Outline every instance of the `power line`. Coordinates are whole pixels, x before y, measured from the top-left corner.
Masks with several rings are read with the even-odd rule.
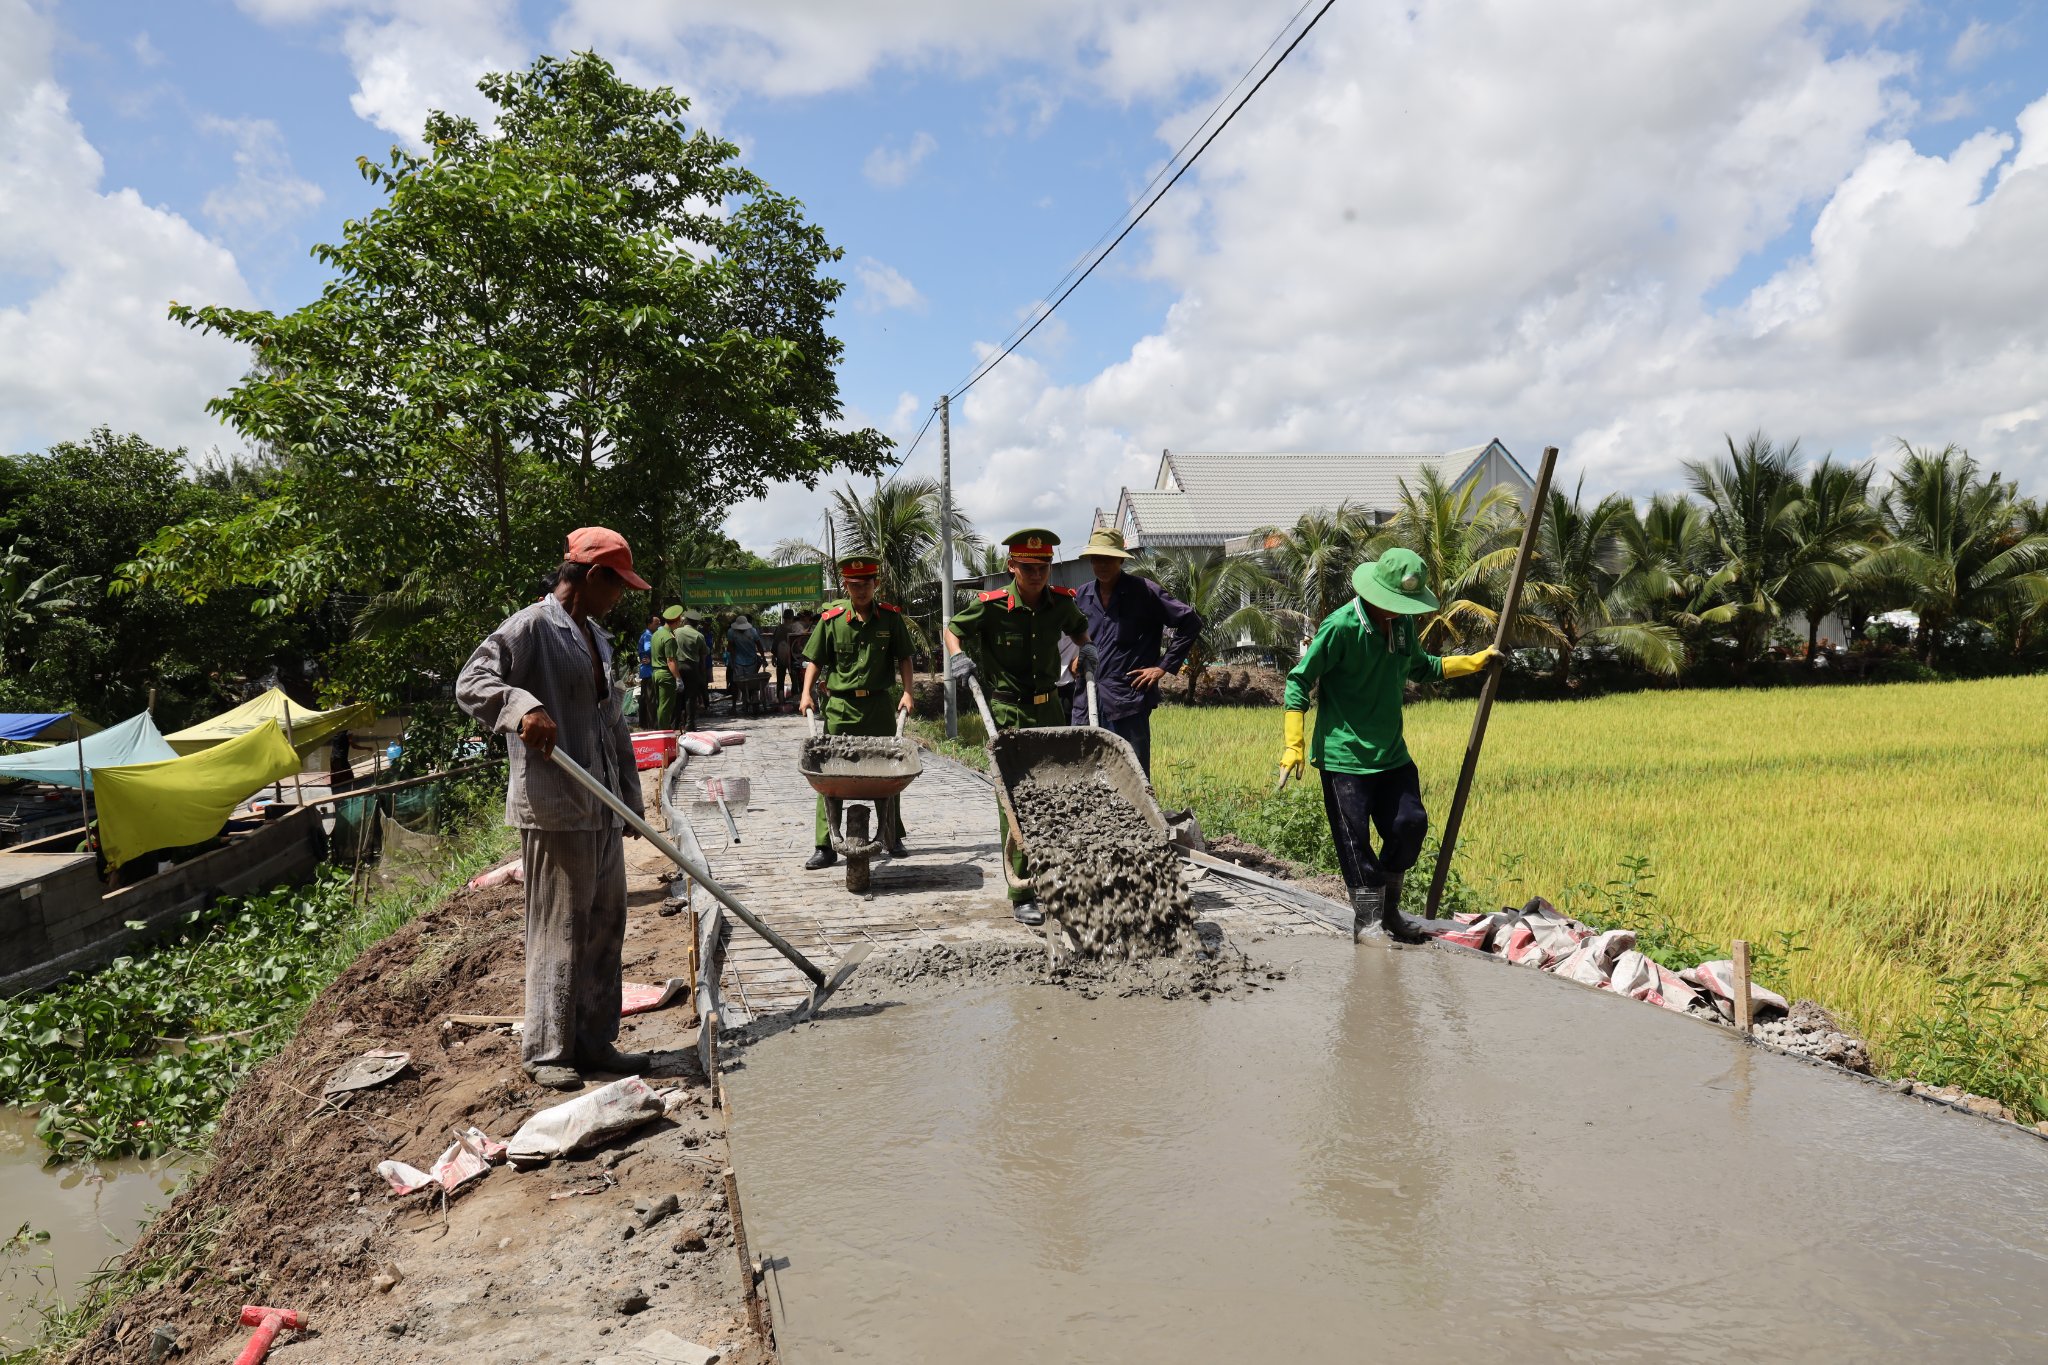
[[[1315,0],[1304,0],[1261,52],[1188,135],[1141,189],[1121,216],[1105,229],[1091,245],[1076,256],[1066,271],[1037,301],[1041,305],[1058,292],[1128,218],[1138,202],[1144,199],[1223,109],[1228,102],[1260,66]],[[1037,316],[1035,311],[1023,321],[999,345],[1007,346],[1018,331],[1031,325],[1030,318]]]
[[[898,461],[899,466],[906,464],[936,417],[938,409],[935,403],[910,446]]]
[[[1323,5],[1239,101],[1193,153],[1085,269],[1052,300],[1015,339],[1010,341],[992,358],[975,371],[970,378],[949,396],[953,400],[961,397],[1027,340],[1038,328],[1100,265],[1143,220],[1258,92],[1333,5],[1336,0],[1324,0]]]

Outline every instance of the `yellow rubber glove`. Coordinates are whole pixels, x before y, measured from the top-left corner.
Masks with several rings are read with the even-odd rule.
[[[1490,665],[1493,661],[1502,657],[1501,651],[1490,647],[1476,653],[1463,655],[1444,656],[1442,660],[1442,676],[1447,680],[1461,677],[1478,672]]]
[[[1280,762],[1283,778],[1290,776],[1298,779],[1303,776],[1305,761],[1304,712],[1289,710],[1284,713],[1283,729],[1285,746]]]

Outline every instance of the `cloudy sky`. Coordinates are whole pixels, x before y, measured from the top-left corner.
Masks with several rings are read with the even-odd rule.
[[[1555,442],[1590,485],[1645,493],[1678,485],[1680,464],[1751,428],[1856,458],[1887,456],[1894,439],[1960,444],[2036,492],[2048,491],[2048,22],[2037,3],[1954,6],[1885,0],[1646,5],[1637,0],[1342,0],[1138,232],[1027,345],[955,406],[953,451],[962,504],[987,531],[1040,522],[1075,536],[1123,484],[1148,485],[1161,450],[1440,450],[1499,437],[1524,458]],[[1101,233],[1295,12],[1296,0],[667,0],[191,0],[182,4],[0,1],[0,449],[30,450],[105,423],[168,444],[235,446],[203,407],[242,371],[244,356],[166,321],[168,300],[297,307],[323,282],[307,250],[373,206],[353,159],[415,138],[428,108],[478,111],[477,74],[594,47],[636,78],[672,84],[777,187],[800,198],[846,253],[843,387],[851,417],[909,441],[939,394],[956,388]],[[781,488],[735,512],[730,530],[756,549],[815,527],[822,494]],[[910,464],[935,473],[935,438]]]

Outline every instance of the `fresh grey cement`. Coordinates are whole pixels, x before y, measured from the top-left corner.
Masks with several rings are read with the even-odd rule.
[[[820,735],[805,739],[800,755],[800,767],[808,771],[849,770],[887,775],[897,768],[915,759],[915,749],[908,740],[885,736]]]
[[[739,1053],[731,1134],[754,1253],[766,1261],[778,1343],[787,1365],[915,1360],[1149,1362],[2038,1359],[2048,1354],[2048,1143],[1741,1043],[1724,1031],[1648,1006],[1448,951],[1387,952],[1317,937],[1262,941],[1250,950],[1287,976],[1271,988],[1207,1003],[1006,984],[999,963],[981,985],[866,967],[868,1003],[763,1040]]]
[[[1189,895],[1180,878],[1180,863],[1164,836],[1116,789],[1100,779],[1049,781],[1033,778],[1018,783],[1011,789],[1012,804],[1027,841],[1030,872],[1040,906],[1070,932],[1083,953],[1147,954],[1169,951],[1185,942],[1192,922]]]

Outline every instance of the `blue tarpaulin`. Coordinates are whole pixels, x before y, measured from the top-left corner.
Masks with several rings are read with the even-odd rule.
[[[108,729],[86,735],[82,745],[89,789],[92,769],[158,762],[177,758],[177,754],[157,730],[146,711]],[[0,779],[23,779],[77,788],[79,781],[80,744],[56,743],[49,747],[15,754],[0,754]]]
[[[20,742],[52,742],[74,738],[73,713],[0,713],[0,740]],[[76,723],[86,736],[99,732],[100,726],[79,716]]]

